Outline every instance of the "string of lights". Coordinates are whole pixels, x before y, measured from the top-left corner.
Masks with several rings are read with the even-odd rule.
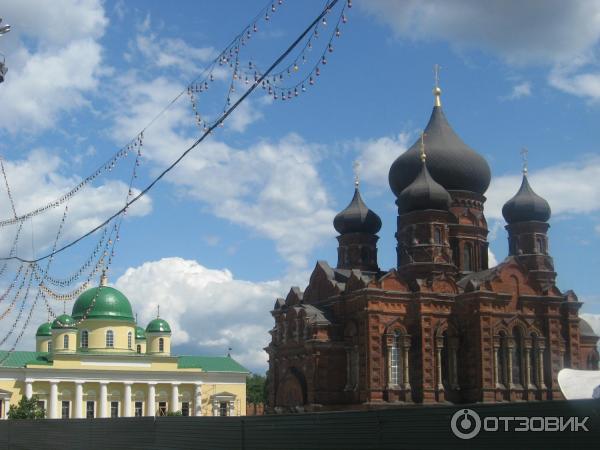
[[[19,230],[25,220],[64,204],[103,173],[111,171],[134,151],[135,156],[128,191],[122,208],[84,234],[59,247],[58,242],[63,230],[68,210],[67,204],[51,251],[45,255],[29,259],[18,256],[12,249],[8,256],[0,258],[2,262],[17,261],[21,263],[11,291],[18,285],[14,299],[0,319],[4,319],[19,305],[15,319],[6,335],[0,341],[0,345],[4,344],[15,332],[24,314],[34,279],[37,285],[37,293],[30,306],[23,325],[5,359],[16,347],[26,328],[40,299],[44,302],[49,317],[56,317],[48,298],[63,302],[70,301],[89,286],[90,280],[100,271],[106,273],[112,264],[123,220],[131,206],[150,191],[163,177],[171,171],[217,127],[221,125],[257,87],[262,87],[282,64],[303,41],[308,49],[305,39],[310,34],[314,34],[318,27],[326,25],[326,17],[340,0],[331,0],[326,3],[325,7],[294,41],[272,63],[263,73],[250,63],[256,72],[251,78],[240,78],[240,54],[250,38],[258,29],[256,17],[215,60],[205,75],[205,82],[215,79],[214,71],[220,62],[233,70],[227,95],[227,104],[222,113],[209,124],[203,120],[197,108],[193,108],[198,125],[202,124],[203,133],[168,166],[141,190],[133,190],[142,155],[144,131],[183,94],[198,94],[196,85],[189,85],[130,142],[71,190],[54,201],[19,216],[13,206],[14,217],[0,221],[0,227],[19,224]],[[76,271],[64,278],[49,276],[49,271],[55,256],[102,229],[99,240],[90,255]],[[103,288],[102,282],[79,322],[86,320]],[[235,100],[231,95],[239,84],[248,85]],[[276,7],[272,2],[269,10],[264,11],[264,19],[269,22]],[[87,273],[85,282],[67,292],[60,292],[78,281]],[[285,66],[276,73],[289,72],[289,67]],[[39,264],[46,260],[46,267],[42,270]],[[6,188],[10,191],[7,179],[4,172]],[[319,64],[325,64],[323,56]],[[60,288],[55,291],[50,285]],[[283,4],[281,0],[276,5]]]
[[[195,141],[174,161],[166,168],[162,171],[142,190],[136,195],[131,198],[124,206],[102,222],[87,232],[56,250],[43,256],[33,259],[28,259],[15,256],[1,257],[0,261],[9,260],[16,260],[27,263],[42,261],[71,247],[96,232],[121,214],[128,210],[128,208],[144,196],[166,175],[170,172],[217,127],[229,117],[238,107],[271,73],[293,50],[311,30],[317,22],[321,21],[324,16],[337,4],[339,0],[331,0],[326,7],[317,17],[270,66],[261,77],[260,77],[241,95],[239,99],[214,121],[210,127]]]

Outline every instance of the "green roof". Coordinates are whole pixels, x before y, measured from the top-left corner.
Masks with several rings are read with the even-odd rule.
[[[165,320],[160,318],[156,318],[150,322],[146,328],[146,332],[153,333],[171,333],[171,329],[169,325]]]
[[[36,335],[41,337],[46,336],[51,336],[51,323],[48,322],[43,324],[39,326],[37,330]]]
[[[51,328],[54,329],[74,329],[76,328],[76,324],[72,317],[67,314],[63,314],[59,316],[52,322],[52,324]]]
[[[120,291],[108,286],[101,286],[89,289],[82,293],[76,301],[73,307],[72,314],[73,318],[77,320],[86,319],[123,320],[123,321],[134,322],[133,314],[130,302]]]
[[[178,369],[189,369],[193,368],[200,369],[207,372],[223,372],[246,373],[250,373],[247,369],[230,357],[191,356],[178,356]]]
[[[146,339],[145,332],[143,328],[139,326],[136,326],[135,335],[135,339],[138,340],[144,340]]]
[[[27,365],[53,365],[48,359],[48,353],[44,352],[18,351],[10,352],[4,351],[0,351],[0,367],[21,368]],[[8,357],[6,357],[8,353]]]

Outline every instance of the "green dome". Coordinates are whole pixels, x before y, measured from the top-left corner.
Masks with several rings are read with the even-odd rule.
[[[150,322],[146,328],[146,332],[149,333],[171,333],[171,330],[169,325],[164,319],[156,318]]]
[[[58,316],[52,323],[51,328],[54,329],[74,329],[76,328],[76,324],[73,318],[67,314],[65,314]]]
[[[51,335],[51,323],[48,322],[43,324],[39,326],[36,333],[36,337],[52,336]]]
[[[136,326],[135,337],[136,340],[144,340],[146,339],[145,332],[143,328],[139,326]]]
[[[80,295],[73,306],[72,315],[74,319],[81,320],[86,314],[86,319],[123,320],[122,321],[134,322],[133,314],[130,302],[121,292],[111,287],[105,286],[102,286],[89,289]]]

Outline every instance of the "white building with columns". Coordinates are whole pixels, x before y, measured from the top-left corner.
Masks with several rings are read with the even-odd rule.
[[[175,356],[170,353],[171,328],[166,321],[157,317],[143,329],[135,323],[129,301],[122,293],[106,285],[104,278],[98,287],[87,290],[76,301],[71,315],[61,315],[51,323],[42,324],[36,332],[36,351],[0,352],[0,419],[6,419],[10,405],[16,405],[22,397],[35,397],[46,412],[47,418],[84,418],[150,416],[180,413],[185,416],[216,415],[246,415],[246,378],[248,371],[230,357],[188,356]]]

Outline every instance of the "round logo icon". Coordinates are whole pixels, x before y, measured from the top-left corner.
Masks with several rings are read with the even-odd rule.
[[[474,438],[481,431],[481,420],[479,415],[474,411],[470,409],[460,409],[452,416],[451,423],[451,428],[454,435],[461,439],[465,439],[465,440]]]

